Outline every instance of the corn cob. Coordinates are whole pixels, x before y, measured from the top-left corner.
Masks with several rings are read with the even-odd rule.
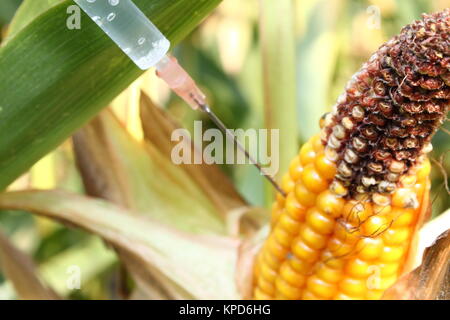
[[[279,195],[272,209],[271,231],[256,259],[254,274],[254,299],[379,299],[405,270],[408,255],[414,248],[414,235],[421,223],[429,205],[429,183],[430,163],[425,154],[431,150],[431,138],[445,118],[449,108],[450,92],[450,9],[430,15],[403,28],[400,34],[382,46],[352,79],[332,112],[321,118],[321,133],[310,139],[301,149],[282,181],[282,187],[287,194],[286,199]]]

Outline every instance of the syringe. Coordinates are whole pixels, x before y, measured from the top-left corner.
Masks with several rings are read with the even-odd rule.
[[[261,174],[265,176],[281,195],[285,196],[285,193],[272,177],[266,173],[264,169],[248,152],[235,136],[211,110],[207,102],[206,97],[186,71],[181,67],[175,58],[167,55],[170,47],[170,42],[160,31],[131,0],[74,0],[77,4],[119,47],[140,69],[145,70],[155,66],[157,75],[181,98],[194,109],[199,109],[207,114],[210,118],[236,145],[240,151],[244,153],[248,160],[257,167]]]

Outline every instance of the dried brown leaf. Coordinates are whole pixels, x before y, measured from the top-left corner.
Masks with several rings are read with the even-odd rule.
[[[239,249],[236,267],[235,279],[237,287],[241,296],[245,299],[251,299],[253,294],[252,295],[253,281],[253,273],[256,256],[263,244],[268,235],[269,231],[269,226],[267,225],[266,227],[262,228],[256,233],[243,241],[239,247]]]
[[[440,236],[433,245],[425,250],[421,266],[420,266],[413,271],[405,275],[393,286],[385,292],[383,299],[390,300],[450,300],[450,230],[448,230]]]
[[[89,195],[106,199],[123,207],[129,208],[134,213],[144,217],[151,217],[158,221],[189,232],[209,234],[225,234],[225,224],[211,201],[197,186],[192,183],[190,176],[163,156],[154,146],[136,141],[131,137],[110,110],[102,113],[92,122],[73,136],[77,162],[84,182]]]
[[[0,232],[0,268],[4,274],[12,283],[19,298],[27,300],[57,300],[61,298],[56,293],[45,285],[40,279],[36,268],[31,258],[23,253],[12,244],[2,232]]]
[[[224,215],[231,210],[238,208],[247,207],[245,200],[239,194],[228,177],[222,172],[218,166],[205,164],[193,165],[181,164],[180,166],[190,175],[193,180]],[[160,108],[156,106],[150,98],[142,91],[141,98],[140,113],[145,139],[151,143],[170,160],[172,148],[179,142],[174,142],[171,138],[173,131],[182,128],[170,115]],[[186,148],[191,148],[192,154],[197,153],[202,151],[195,148],[194,144],[186,137],[185,142],[191,144]]]
[[[110,244],[135,258],[146,270],[156,270],[178,286],[183,288],[193,297],[197,299],[234,299],[238,297],[233,279],[239,241],[231,238],[209,235],[195,235],[180,231],[157,222],[150,218],[142,219],[139,215],[127,213],[125,209],[118,207],[107,202],[61,191],[26,191],[0,194],[0,208],[33,212],[67,224],[77,226],[101,237]]]

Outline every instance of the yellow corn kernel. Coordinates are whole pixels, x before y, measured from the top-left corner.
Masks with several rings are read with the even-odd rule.
[[[300,155],[299,153],[300,158],[300,162],[303,166],[304,167],[309,164],[313,162],[315,160],[316,154],[314,151],[313,146],[310,142],[306,142],[308,143],[304,144],[300,151]]]
[[[336,195],[329,190],[325,190],[325,191],[321,193],[318,197],[316,201],[317,203],[317,207],[322,211],[328,215],[335,218],[340,216],[344,207],[345,203],[345,201],[343,198]]]
[[[373,205],[372,210],[374,215],[389,215],[392,209],[393,208],[389,205]]]
[[[343,280],[339,282],[339,287],[342,291],[345,294],[351,297],[359,297],[364,296],[364,295],[367,290],[366,280],[364,279],[344,278]]]
[[[379,238],[366,238],[360,239],[356,247],[357,256],[366,261],[376,259],[380,256],[384,244],[382,240],[378,237]]]
[[[275,281],[277,274],[277,272],[268,265],[269,264],[260,263],[261,268],[259,269],[261,274],[261,277],[265,278],[267,280],[272,282]]]
[[[380,255],[379,259],[383,262],[395,262],[402,258],[404,253],[405,253],[405,247],[403,246],[384,246]]]
[[[302,300],[324,300],[324,299],[316,295],[310,291],[309,290],[305,290],[302,296]]]
[[[296,185],[295,190],[295,194],[296,198],[301,205],[305,207],[312,207],[315,203],[317,195],[313,192],[307,189],[304,184],[299,181]]]
[[[271,253],[268,249],[264,251],[263,252],[263,260],[268,266],[274,270],[278,270],[279,267],[281,263],[279,258]]]
[[[345,257],[349,255],[353,252],[354,252],[354,245],[349,244],[344,241],[341,241],[340,239],[333,237],[330,241],[328,245],[328,247],[332,254],[336,257]]]
[[[311,138],[311,143],[313,147],[314,152],[317,154],[322,153],[324,149],[324,147],[321,140],[320,134],[317,134]]]
[[[330,249],[328,249],[324,251],[323,252],[320,260],[327,266],[331,268],[339,270],[343,269],[346,260],[330,251]]]
[[[347,262],[344,270],[346,274],[352,277],[359,278],[363,278],[368,277],[371,273],[370,264],[365,261],[358,258],[353,258],[348,261]]]
[[[324,153],[320,153],[317,157],[314,163],[315,167],[321,176],[328,180],[332,180],[335,176],[337,171],[335,163],[331,161],[326,157]]]
[[[273,300],[272,295],[270,294],[265,293],[265,292],[259,289],[259,287],[256,287],[254,291],[254,296],[255,300]]]
[[[288,247],[292,241],[293,237],[293,235],[286,231],[282,228],[276,228],[273,233],[274,236],[278,242],[282,245],[286,247]]]
[[[328,184],[326,180],[321,176],[320,175],[312,164],[309,164],[305,166],[303,171],[301,175],[301,180],[307,189],[316,194],[321,192],[327,189],[328,188]]]
[[[299,288],[303,286],[306,280],[306,277],[300,273],[293,269],[293,268],[288,262],[284,262],[280,270],[280,275],[285,281],[294,286],[299,287]]]
[[[359,226],[370,218],[369,217],[373,215],[372,207],[370,203],[366,202],[363,202],[355,200],[351,200],[346,203],[343,208],[342,214],[346,222],[354,226]]]
[[[383,232],[389,228],[389,224],[388,219],[384,216],[375,215],[370,217],[362,224],[362,231],[365,236],[370,236],[374,237],[378,236],[383,233]]]
[[[431,170],[431,164],[429,160],[430,159],[426,159],[421,165],[418,169],[416,175],[418,181],[426,181],[428,178],[430,174]]]
[[[418,205],[417,201],[418,201],[417,195],[415,193],[413,188],[399,188],[393,193],[392,198],[392,205],[399,208],[413,208],[417,205]]]
[[[300,221],[294,220],[290,215],[286,214],[282,214],[279,218],[279,219],[278,223],[280,227],[289,232],[292,234],[296,234],[298,232],[300,224]]]
[[[365,298],[368,300],[380,300],[382,298],[384,291],[382,290],[369,290]]]
[[[411,208],[409,209],[394,208],[391,212],[392,221],[392,227],[396,228],[399,227],[405,227],[410,226],[414,223],[415,217],[415,210]]]
[[[266,293],[269,294],[273,295],[275,292],[275,285],[271,282],[262,277],[259,277],[258,280],[257,285],[260,289],[261,290]]]
[[[349,244],[354,244],[360,240],[361,239],[361,235],[359,231],[359,228],[355,227],[353,227],[350,225],[345,225],[338,223],[336,226],[334,231],[335,237],[344,243]]]
[[[283,207],[285,203],[285,198],[279,193],[277,193],[276,196],[276,201],[280,207]]]
[[[324,299],[331,299],[337,292],[337,285],[335,284],[329,283],[320,278],[316,276],[311,276],[307,281],[307,289],[314,294]]]
[[[380,286],[379,289],[384,291],[385,290],[392,286],[396,281],[397,280],[397,276],[395,275],[391,275],[393,276],[387,277],[382,278],[380,282]]]
[[[303,225],[300,230],[299,235],[301,238],[305,243],[305,244],[314,249],[318,250],[323,248],[326,246],[328,238],[325,236],[315,231],[310,227],[307,225]]]
[[[341,293],[337,294],[334,298],[336,300],[362,300],[365,298],[361,296],[362,297],[352,297],[347,295],[343,293]]]
[[[291,163],[289,167],[289,172],[290,176],[293,181],[297,181],[300,177],[303,170],[303,168],[300,164],[300,160],[299,157],[296,157]]]
[[[385,231],[382,236],[383,239],[385,244],[390,245],[398,245],[403,243],[408,240],[411,232],[410,228],[403,227],[401,228],[394,228],[392,227]]]
[[[268,239],[267,243],[267,247],[269,251],[272,255],[277,257],[280,260],[284,259],[288,251],[286,247],[282,246],[279,242],[278,243],[273,235]]]
[[[295,183],[291,178],[289,175],[285,175],[282,179],[281,188],[287,193],[291,192],[295,187]]]
[[[271,220],[271,224],[273,227],[276,223],[283,209],[282,210],[282,206],[279,205],[278,202],[275,202],[272,206],[272,213]]]
[[[302,289],[299,288],[291,285],[282,278],[277,278],[276,283],[276,290],[289,299],[291,299],[296,300],[301,298],[302,294]]]
[[[336,269],[328,266],[327,264],[323,263],[322,263],[317,270],[316,275],[320,278],[325,281],[329,283],[336,283],[340,281],[342,279],[343,275],[342,271],[340,269]]]
[[[380,263],[376,264],[379,268],[380,275],[383,276],[391,276],[398,273],[399,268],[399,264],[397,263]]]
[[[297,256],[292,256],[288,261],[288,262],[292,268],[293,269],[297,272],[301,274],[306,276],[310,274],[311,273],[312,265],[312,264],[296,257]]]
[[[300,259],[304,260],[307,262],[313,262],[317,260],[319,255],[319,251],[312,248],[307,245],[301,238],[296,238],[298,239],[295,239],[292,247],[292,251],[296,257],[297,256]]]
[[[333,219],[322,212],[315,207],[308,209],[306,213],[306,220],[307,222],[313,229],[319,233],[324,234],[330,234],[333,230],[335,225],[335,221]]]
[[[301,221],[305,218],[306,208],[304,207],[298,202],[293,193],[291,193],[287,196],[286,201],[286,205],[285,203],[287,213],[289,214],[291,218],[297,221]]]

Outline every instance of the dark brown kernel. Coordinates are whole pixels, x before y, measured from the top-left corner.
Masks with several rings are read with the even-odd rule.
[[[323,144],[335,147],[336,161],[338,169],[335,182],[347,187],[346,197],[360,197],[359,192],[383,195],[392,191],[403,174],[422,160],[433,135],[446,118],[450,103],[450,8],[430,15],[423,15],[423,18],[403,28],[400,34],[383,45],[351,80],[346,87],[346,91],[338,100],[334,120],[325,122]]]
[[[404,150],[400,151],[395,152],[395,156],[396,160],[400,161],[404,160],[408,160],[410,159],[412,155],[410,151]]]
[[[408,131],[404,128],[396,126],[392,126],[390,129],[390,134],[393,136],[403,138],[408,136]]]
[[[408,149],[417,148],[419,145],[419,140],[416,138],[413,137],[405,139],[403,143],[403,147]]]
[[[352,110],[352,114],[353,118],[361,120],[364,118],[365,114],[364,110],[361,106],[357,105],[358,106],[354,106]]]
[[[347,178],[352,176],[353,173],[349,166],[345,163],[347,162],[341,162],[338,168],[338,173],[342,176]]]
[[[350,148],[349,148],[345,151],[344,155],[344,159],[347,163],[351,164],[355,164],[359,159],[358,155]]]
[[[408,127],[415,126],[417,124],[417,120],[411,117],[407,117],[409,118],[403,118],[401,121],[401,125],[404,127]]]
[[[381,150],[376,150],[374,153],[374,158],[377,160],[381,161],[386,160],[391,158],[391,154],[388,152],[384,150],[380,149]]]
[[[350,117],[344,117],[342,120],[342,125],[348,130],[352,130],[354,128],[354,124]]]
[[[396,138],[392,138],[386,137],[384,138],[383,139],[382,144],[383,146],[391,149],[395,149],[397,148],[399,144],[397,139]]]
[[[367,126],[363,128],[362,129],[361,131],[364,137],[370,140],[374,140],[377,139],[378,135],[378,134],[374,127],[372,126]]]
[[[385,86],[382,81],[375,81],[373,84],[373,90],[376,95],[380,96],[384,96],[386,94],[386,90]]]
[[[336,125],[333,129],[333,133],[336,138],[341,139],[345,138],[346,133],[344,127],[341,125]]]
[[[356,137],[352,140],[352,144],[355,150],[361,153],[366,151],[368,147],[368,145],[363,139]]]
[[[381,127],[385,126],[386,122],[386,119],[378,115],[374,114],[370,114],[367,121],[364,122],[369,123],[370,123],[374,124],[379,127]]]
[[[391,115],[393,111],[393,106],[388,103],[383,101],[378,103],[378,108],[383,115],[386,116],[387,116]]]
[[[368,164],[368,168],[375,173],[379,173],[383,172],[384,167],[383,166],[382,164],[374,162],[372,162]]]

